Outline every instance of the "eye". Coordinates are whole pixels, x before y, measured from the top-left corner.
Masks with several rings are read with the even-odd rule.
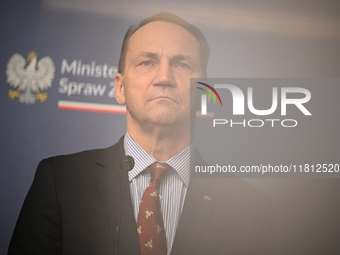
[[[151,66],[152,65],[151,61],[143,61],[139,64],[142,66]]]
[[[182,69],[190,69],[190,66],[187,64],[180,62],[181,63],[177,63],[176,66]]]

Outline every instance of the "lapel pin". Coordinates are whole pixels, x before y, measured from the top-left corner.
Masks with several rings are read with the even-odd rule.
[[[212,199],[208,196],[204,196],[204,198],[205,200],[210,201]]]

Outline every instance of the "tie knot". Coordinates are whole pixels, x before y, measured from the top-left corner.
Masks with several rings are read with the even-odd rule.
[[[170,172],[171,168],[168,164],[164,163],[154,162],[150,167],[150,169],[151,181],[156,180],[160,180],[163,178]]]

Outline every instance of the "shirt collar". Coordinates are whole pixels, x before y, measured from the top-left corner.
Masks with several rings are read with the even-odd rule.
[[[126,133],[124,139],[124,146],[125,154],[130,156],[134,158],[134,168],[128,172],[129,182],[131,182],[135,178],[149,166],[153,163],[158,161],[154,157],[149,154],[135,141],[130,137],[128,133]],[[194,145],[191,144],[178,154],[167,160],[160,163],[166,163],[174,169],[180,177],[183,182],[186,186],[189,184],[190,176],[190,155],[194,153],[190,153]]]

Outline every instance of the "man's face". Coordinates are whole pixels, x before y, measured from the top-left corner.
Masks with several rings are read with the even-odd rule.
[[[159,21],[146,24],[134,33],[130,39],[126,56],[126,64],[124,74],[117,74],[115,81],[117,102],[120,104],[126,104],[127,108],[127,118],[128,124],[139,124],[143,125],[147,124],[166,125],[189,123],[190,119],[190,78],[201,77],[202,73],[200,62],[199,49],[199,44],[195,37],[184,28],[176,24]]]

